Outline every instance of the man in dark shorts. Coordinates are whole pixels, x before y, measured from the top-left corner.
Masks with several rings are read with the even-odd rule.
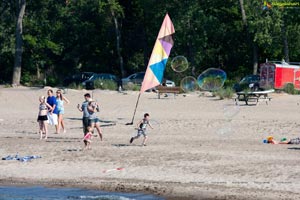
[[[80,104],[77,105],[77,107],[80,112],[83,112],[83,119],[82,117],[83,129],[84,135],[88,132],[87,128],[89,125],[89,113],[87,108],[88,108],[89,101],[91,98],[90,94],[88,93],[87,92],[84,96],[85,100],[82,104],[80,108]]]

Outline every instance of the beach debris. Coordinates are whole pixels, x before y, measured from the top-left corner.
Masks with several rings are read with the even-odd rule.
[[[63,149],[63,151],[73,152],[76,151],[82,151],[82,149],[78,149],[74,148],[75,149]]]
[[[23,156],[23,157],[18,155],[18,153],[14,156],[9,155],[7,156],[2,158],[2,160],[17,160],[21,162],[25,162],[30,161],[33,159],[41,158],[41,156],[31,155],[27,156]]]
[[[106,173],[114,171],[120,171],[125,169],[121,167],[118,168],[112,169],[103,170],[103,171],[101,172]]]
[[[263,140],[263,143],[268,144],[269,143],[273,144],[277,144],[277,142],[275,141],[273,136],[268,136],[267,138]]]

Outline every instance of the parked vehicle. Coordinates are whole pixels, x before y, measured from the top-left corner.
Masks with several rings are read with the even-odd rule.
[[[165,83],[162,84],[168,87],[175,87],[176,85],[174,84],[176,83],[170,80],[165,80]]]
[[[242,80],[238,83],[234,84],[233,89],[237,92],[244,91],[242,90],[247,90],[256,91],[261,90],[260,85],[260,76],[258,75],[248,75],[241,79]]]
[[[284,88],[286,84],[290,83],[293,84],[295,89],[300,89],[300,63],[287,63],[283,61],[270,61],[272,62],[268,62],[260,64],[260,75],[261,79],[260,84],[261,87],[269,89],[269,88],[282,89]]]
[[[145,74],[145,72],[137,72],[139,73],[135,73],[127,77],[122,79],[122,82],[123,86],[129,84],[134,84],[141,85],[143,81]],[[174,82],[170,80],[165,80],[165,83],[164,84],[169,87],[175,87],[175,82]]]
[[[82,83],[83,87],[84,85],[86,89],[95,89],[95,81],[100,80],[100,81],[103,80],[109,81],[108,80],[112,81],[116,83],[117,87],[119,86],[120,81],[115,75],[106,73],[102,73],[98,74],[93,74],[93,76],[92,76],[87,80],[83,82]],[[115,89],[117,89],[116,87]]]
[[[63,81],[63,86],[67,86],[71,84],[72,83],[79,84],[87,80],[93,76],[93,74],[96,74],[92,72],[82,72],[80,73],[79,73],[67,76]]]
[[[143,81],[145,74],[145,72],[137,72],[139,73],[135,73],[127,77],[122,79],[122,84],[123,86],[129,84],[134,84],[141,85]]]

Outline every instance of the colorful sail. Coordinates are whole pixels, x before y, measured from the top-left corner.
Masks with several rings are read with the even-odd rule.
[[[171,49],[173,46],[173,40],[172,36],[175,32],[175,30],[172,22],[168,15],[169,14],[166,14],[157,38],[150,58],[145,75],[140,92],[141,93],[158,85],[160,85],[163,79],[163,76],[166,65]]]

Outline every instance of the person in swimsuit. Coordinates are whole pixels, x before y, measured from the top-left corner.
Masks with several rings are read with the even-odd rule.
[[[85,143],[85,148],[83,149],[91,149],[91,148],[90,146],[92,141],[91,141],[93,134],[92,135],[93,128],[89,126],[87,128],[88,131],[85,135],[83,139],[84,145]]]
[[[37,121],[39,123],[39,127],[40,139],[43,139],[43,133],[45,136],[44,140],[45,139],[47,139],[48,132],[47,128],[47,124],[48,116],[47,118],[48,109],[52,110],[52,108],[46,101],[45,103],[46,99],[45,96],[40,96],[39,99],[40,103],[39,107],[39,111]]]
[[[58,122],[57,133],[59,133],[61,128],[63,128],[63,132],[66,133],[66,130],[63,118],[64,112],[64,100],[68,105],[70,102],[67,98],[62,95],[62,91],[60,89],[56,91],[56,98],[58,117]]]
[[[146,146],[146,142],[148,138],[146,131],[146,129],[148,125],[153,129],[153,128],[150,123],[149,120],[149,115],[150,114],[146,113],[144,114],[144,118],[138,122],[137,126],[136,130],[137,128],[137,135],[133,137],[131,137],[130,142],[131,143],[136,139],[138,139],[142,134],[144,137],[143,141],[142,146]]]

